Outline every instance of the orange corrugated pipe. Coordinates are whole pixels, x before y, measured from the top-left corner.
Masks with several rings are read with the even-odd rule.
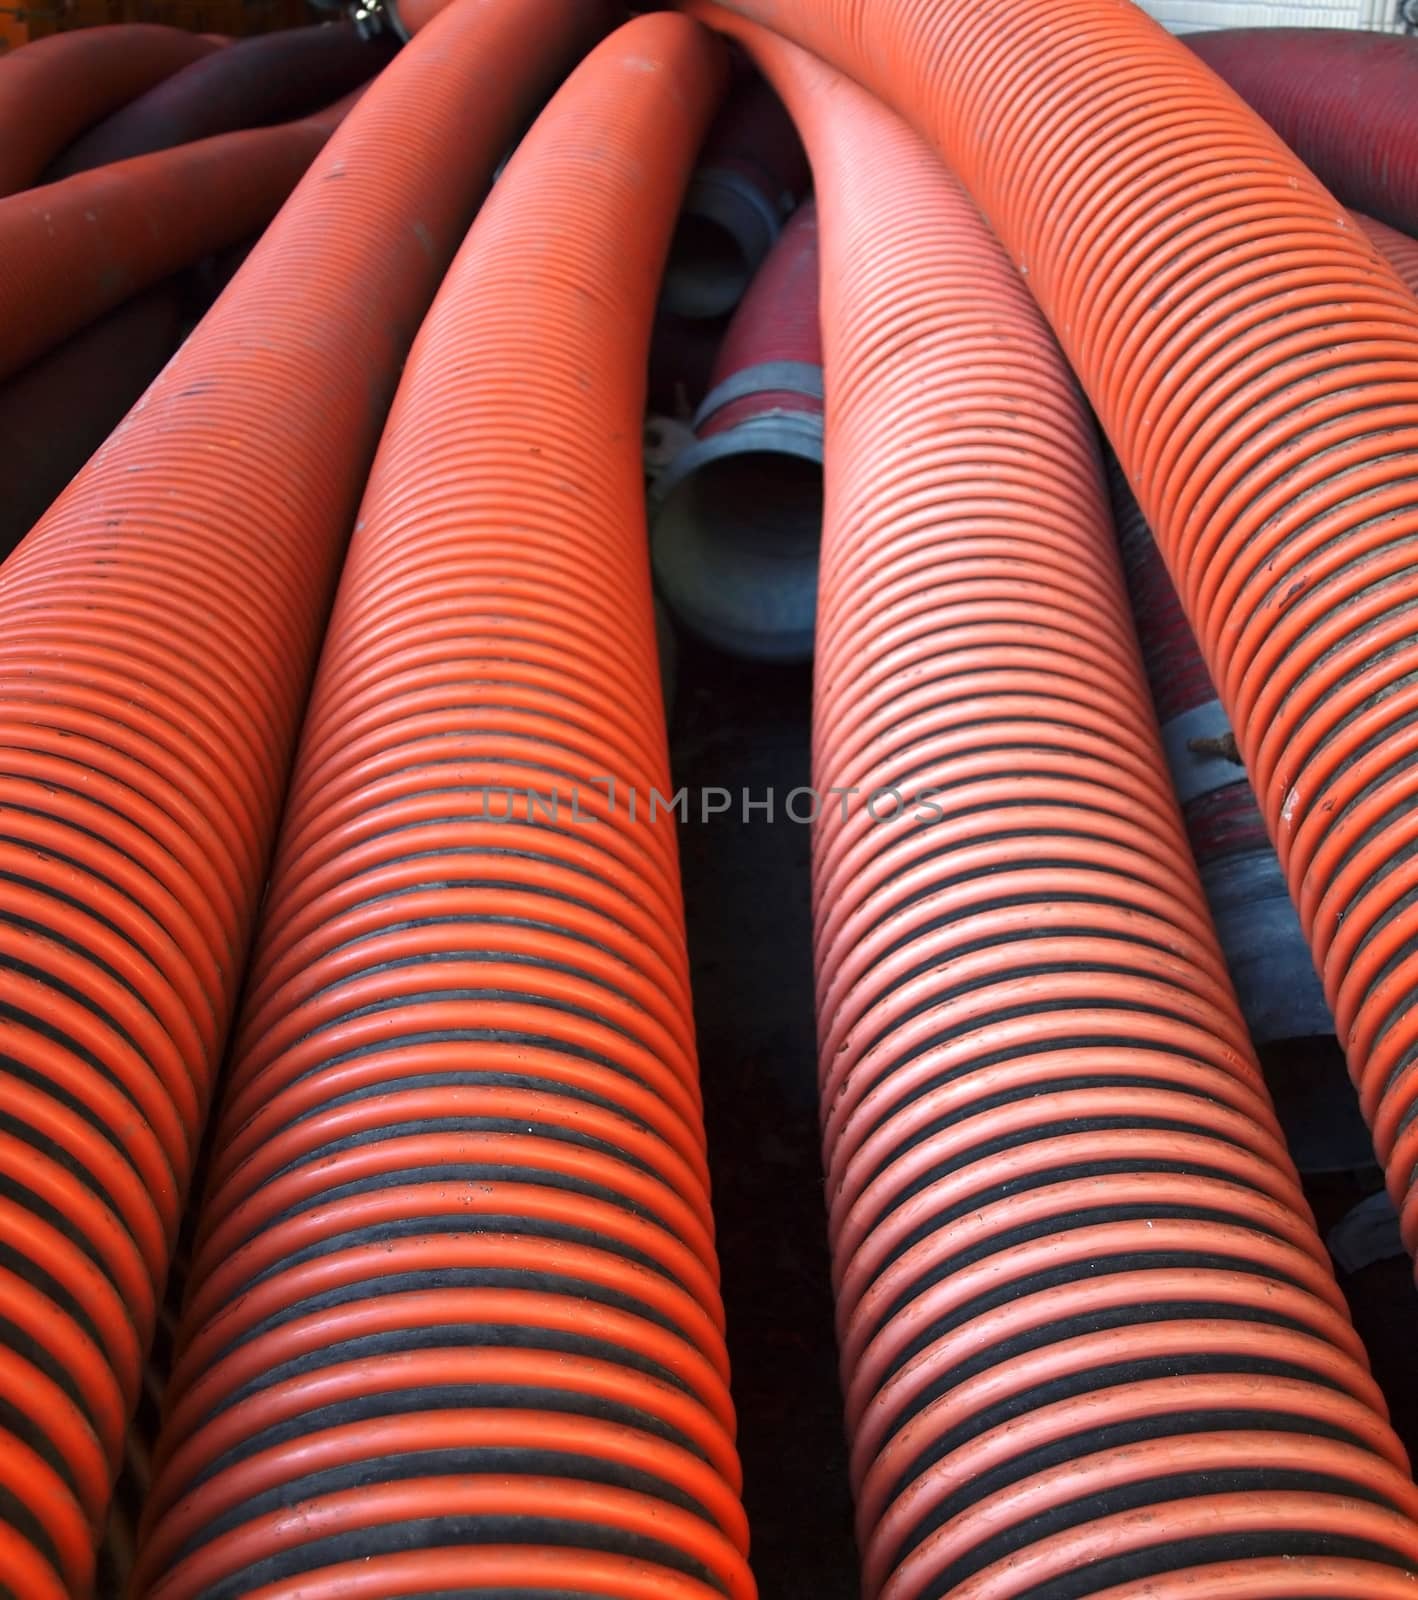
[[[1282,143],[1181,44],[1135,7],[1104,0],[1064,0],[1043,25],[1025,0],[975,7],[904,0],[729,0],[731,10],[771,26],[846,70],[913,121],[956,170],[1038,299],[1105,429],[1166,559],[1232,724],[1310,944],[1410,1248],[1418,1247],[1418,863],[1409,841],[1418,836],[1418,632],[1414,626],[1418,507],[1411,464],[1418,445],[1418,304],[1360,231]]]
[[[372,473],[316,680],[227,1082],[133,1592],[146,1600],[326,1600],[496,1591],[687,1600],[752,1600],[706,1170],[673,817],[650,807],[670,786],[649,577],[640,444],[650,323],[675,214],[725,74],[721,46],[686,18],[660,13],[629,24],[586,59],[520,145],[461,251],[416,342]]]
[[[55,34],[29,43],[0,59],[0,196],[7,196],[36,182],[50,160],[84,130],[173,73],[217,48],[212,40],[174,28],[145,24],[119,24]]]
[[[814,917],[827,1198],[865,1596],[896,1600],[1022,1600],[1026,1596],[1213,1594],[1226,1585],[1279,1600],[1329,1564],[1340,1595],[1394,1595],[1418,1563],[1418,1496],[1304,1202],[1229,984],[1168,778],[1121,581],[1091,418],[1035,304],[964,191],[917,136],[854,85],[783,41],[720,15],[775,79],[805,134],[821,217],[828,470],[814,711],[814,786],[825,806],[814,836]]]
[[[103,1517],[262,890],[289,759],[342,550],[402,357],[506,141],[589,34],[593,12],[554,0],[507,0],[497,5],[457,4],[387,71],[328,146],[227,292],[124,422],[0,570],[0,962],[6,971],[0,1029],[0,1470],[0,1575],[25,1600],[86,1596]]]
[[[6,377],[134,294],[202,258],[259,232],[277,211],[349,109],[344,101],[315,116],[281,126],[231,133],[93,169],[60,182],[0,199],[0,378]]]

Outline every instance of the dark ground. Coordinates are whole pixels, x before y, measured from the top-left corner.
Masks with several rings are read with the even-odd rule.
[[[764,1600],[856,1600],[858,1584],[832,1319],[818,1138],[809,884],[809,828],[778,820],[769,825],[760,813],[746,826],[737,815],[690,821],[679,830],[715,1208],[754,1568]],[[676,785],[777,792],[780,797],[809,781],[810,670],[749,667],[682,640],[677,698],[671,728]]]

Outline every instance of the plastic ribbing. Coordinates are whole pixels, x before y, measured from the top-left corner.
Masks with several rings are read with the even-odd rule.
[[[732,0],[731,9],[772,26],[842,67],[913,120],[956,170],[1038,299],[1095,409],[1165,557],[1234,730],[1315,960],[1411,1250],[1418,1244],[1418,811],[1418,581],[1418,487],[1418,304],[1355,225],[1280,140],[1185,47],[1133,6],[1106,0],[1062,0],[1043,28],[1023,0],[960,6],[933,0]]]
[[[789,99],[813,158],[821,220],[829,465],[815,697],[814,788],[863,798],[825,805],[814,841],[815,946],[829,1225],[866,1595],[896,1600],[1073,1600],[1147,1583],[1214,1594],[1196,1571],[1242,1580],[1284,1558],[1346,1558],[1350,1595],[1388,1593],[1418,1559],[1418,1499],[1294,1176],[1228,983],[1167,777],[1121,583],[1089,415],[1030,297],[967,197],[926,146],[858,88],[753,29],[747,41]]]
[[[414,348],[370,481],[317,677],[233,1056],[169,1396],[136,1592],[153,1600],[477,1594],[751,1600],[708,1195],[673,821],[647,804],[669,784],[649,582],[640,455],[648,329],[675,211],[724,75],[719,45],[685,18],[660,13],[629,24],[586,59],[522,142],[454,264]]]
[[[1342,200],[1403,229],[1418,230],[1418,39],[1358,30],[1266,27],[1206,31],[1187,36],[1188,46],[1270,124],[1298,156]]]
[[[87,1592],[93,1554],[242,968],[297,726],[343,547],[402,357],[507,138],[573,55],[585,19],[555,0],[456,5],[392,66],[339,131],[214,311],[0,572],[0,1458],[0,1572],[24,1600]]]
[[[192,64],[103,120],[75,141],[45,173],[51,181],[103,165],[233,131],[288,121],[317,110],[363,83],[387,63],[393,52],[392,40],[365,40],[351,23],[340,23],[282,30],[241,40]]]

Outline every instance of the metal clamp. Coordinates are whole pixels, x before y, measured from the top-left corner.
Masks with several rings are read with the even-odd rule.
[[[772,392],[796,393],[819,402],[825,402],[824,374],[821,365],[790,361],[772,361],[744,368],[727,378],[709,393],[694,416],[692,426],[697,431],[715,414],[726,405],[757,393]]]

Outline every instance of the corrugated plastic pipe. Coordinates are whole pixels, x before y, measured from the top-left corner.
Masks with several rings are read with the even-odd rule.
[[[183,300],[179,284],[169,279],[102,317],[0,385],[0,439],[5,440],[6,458],[0,502],[0,562],[14,548],[133,405],[177,348]]]
[[[236,1040],[169,1392],[135,1593],[149,1600],[370,1600],[421,1595],[612,1596],[619,1600],[751,1600],[706,1171],[673,818],[649,805],[669,784],[646,547],[640,449],[649,327],[674,215],[723,79],[721,46],[688,20],[665,12],[628,24],[586,59],[522,142],[467,239],[416,342],[375,464],[321,660]]]
[[[1272,127],[1309,168],[1342,200],[1402,229],[1418,233],[1418,39],[1359,30],[1266,27],[1216,30],[1189,35],[1185,43]]]
[[[198,60],[104,119],[72,143],[44,173],[49,182],[93,168],[228,132],[292,120],[327,105],[362,84],[387,63],[392,54],[392,40],[365,40],[352,24],[342,23],[283,30],[242,40]]]
[[[816,209],[810,200],[795,212],[731,322],[715,362],[711,387],[693,419],[694,441],[671,461],[655,485],[652,543],[657,586],[676,616],[691,630],[731,654],[749,659],[806,661],[812,654],[822,507],[823,408]]]
[[[593,15],[553,0],[457,4],[387,71],[331,142],[213,312],[0,572],[0,1246],[0,1574],[23,1600],[85,1596],[103,1517],[245,957],[291,751],[341,554],[401,360],[509,133],[585,40]]]
[[[1063,0],[1042,28],[1025,0],[1000,0],[986,9],[898,0],[732,0],[731,9],[769,24],[838,63],[910,117],[952,164],[1028,282],[1098,414],[1165,557],[1233,728],[1305,930],[1411,1250],[1418,1242],[1418,860],[1409,843],[1418,833],[1418,591],[1413,574],[1418,552],[1418,302],[1296,157],[1183,46],[1136,8],[1103,0]]]
[[[1210,911],[1247,1028],[1259,1054],[1292,1158],[1302,1172],[1354,1170],[1372,1165],[1372,1146],[1334,1034],[1334,1026],[1288,890],[1223,711],[1150,530],[1110,452],[1107,474],[1122,563],[1163,745]]]
[[[814,720],[814,787],[825,799],[814,841],[814,914],[827,1196],[865,1595],[893,1600],[1065,1600],[1086,1595],[1401,1595],[1418,1561],[1418,1497],[1309,1216],[1230,989],[1173,796],[1129,620],[1089,415],[1035,305],[966,195],[925,144],[854,85],[778,40],[747,39],[789,100],[813,158],[822,227],[828,464]]]
[[[9,376],[83,326],[146,287],[261,229],[276,213],[345,114],[343,103],[310,118],[272,128],[236,132],[79,174],[67,180],[0,200],[0,377]]]
[[[1261,1048],[1290,1149],[1303,1171],[1363,1166],[1368,1158],[1368,1141],[1357,1112],[1334,1079],[1331,1060],[1333,1024],[1306,949],[1303,936],[1228,723],[1153,537],[1114,457],[1109,455],[1109,485],[1126,575],[1165,748],[1210,907],[1251,1037]],[[1418,291],[1418,242],[1373,218],[1350,214],[1411,290]]]
[[[757,73],[750,73],[735,87],[711,129],[697,163],[673,239],[662,290],[662,307],[672,314],[701,319],[719,318],[734,310],[778,240],[785,219],[806,190],[809,170],[800,139],[781,101]]]
[[[88,127],[170,75],[218,48],[213,40],[178,29],[146,24],[120,24],[55,34],[24,45],[0,60],[0,196],[10,195],[37,181],[49,161]]]

